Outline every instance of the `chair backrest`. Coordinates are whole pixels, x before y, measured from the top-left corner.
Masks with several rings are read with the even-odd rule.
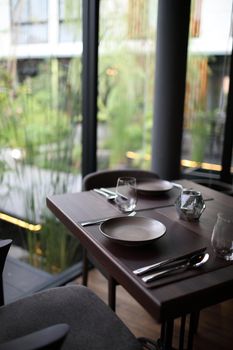
[[[155,178],[159,178],[159,177],[155,172],[147,170],[131,169],[117,169],[115,170],[104,170],[91,173],[87,175],[83,178],[82,187],[84,191],[90,190],[94,188],[105,187],[112,187],[116,186],[117,181],[118,177],[125,176],[132,176],[136,178],[137,180],[142,179]]]
[[[9,249],[12,243],[12,240],[8,239],[4,240],[0,240],[0,306],[4,304],[4,300],[3,285],[3,280],[2,275],[6,259]]]

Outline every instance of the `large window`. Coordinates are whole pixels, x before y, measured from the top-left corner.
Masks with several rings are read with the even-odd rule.
[[[99,109],[98,118],[98,168],[114,167],[121,166],[150,167],[151,139],[151,129],[152,125],[155,57],[155,41],[157,6],[157,0],[151,0],[146,1],[134,0],[122,1],[116,0],[112,1],[101,0],[100,13],[99,62],[99,96],[98,105]]]
[[[63,0],[12,0],[4,9],[5,27],[0,33],[3,46],[0,55],[0,189],[0,229],[1,237],[13,238],[14,245],[10,252],[10,257],[17,258],[19,264],[30,264],[32,271],[43,279],[34,279],[40,282],[51,277],[53,281],[81,260],[81,253],[79,242],[70,235],[46,207],[46,195],[80,190],[81,186],[80,161],[81,155],[81,60],[80,50],[82,33],[81,29],[82,13],[80,9],[81,1]],[[59,22],[71,18],[76,20],[77,14],[79,19],[69,29],[69,35],[76,39],[67,45],[59,42]],[[72,10],[77,7],[78,13]],[[34,289],[32,284],[30,290]]]
[[[218,173],[221,171],[221,164],[223,148],[224,132],[226,117],[226,109],[229,86],[229,77],[230,61],[232,49],[232,0],[221,1],[215,0],[193,0],[192,3],[188,59],[188,66],[186,88],[185,111],[182,161],[184,166],[209,172]]]

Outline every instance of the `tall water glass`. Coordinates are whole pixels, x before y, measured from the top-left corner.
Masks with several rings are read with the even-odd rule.
[[[212,233],[211,243],[214,251],[216,255],[217,256],[226,260],[233,260],[233,215],[229,216],[225,214],[219,213],[217,215],[217,220]]]
[[[137,199],[136,184],[136,179],[133,177],[119,177],[117,181],[116,190],[116,198],[115,200],[119,210],[123,212],[130,212],[134,210],[136,206]]]

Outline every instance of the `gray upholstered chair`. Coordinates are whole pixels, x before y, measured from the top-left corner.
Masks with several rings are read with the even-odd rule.
[[[147,170],[131,169],[116,169],[114,170],[104,170],[91,173],[87,175],[83,178],[82,187],[83,191],[87,191],[94,188],[107,187],[115,187],[117,182],[118,177],[127,176],[132,176],[139,180],[159,178],[155,172]],[[100,266],[90,255],[84,247],[83,250],[83,269],[82,273],[83,279],[83,285],[87,286],[88,280],[88,274],[89,260],[105,275],[108,280],[108,302],[110,307],[115,311],[116,297],[116,288],[117,282],[110,276],[104,271],[104,267]]]
[[[87,287],[75,285],[68,285],[68,286],[53,288],[25,297],[6,305],[0,306],[0,350],[29,350],[42,349],[53,350],[57,349],[68,350],[128,350],[151,349],[158,349],[156,343],[145,338],[137,339],[110,308],[89,289]],[[7,255],[11,242],[10,240],[0,241],[0,258],[1,266],[0,275],[2,283],[2,273]]]
[[[40,348],[70,350],[74,349],[81,350],[138,350],[143,348],[140,343],[110,308],[89,289],[83,286],[69,285],[69,286],[53,288],[16,301],[10,304],[0,307],[0,350],[15,349],[37,349],[38,343],[43,342]],[[64,327],[67,325],[67,329],[63,328],[61,336],[62,340],[59,344],[56,338],[54,344],[46,344],[45,341],[53,329],[47,327],[56,326]],[[31,347],[24,347],[21,342],[25,343],[25,338],[20,338],[23,336],[27,337],[31,333]],[[37,331],[43,332],[38,337]],[[2,345],[8,341],[10,345]],[[12,341],[16,342],[17,347]]]

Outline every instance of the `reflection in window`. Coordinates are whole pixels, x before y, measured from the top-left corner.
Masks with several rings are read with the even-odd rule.
[[[11,12],[12,34],[12,42],[15,44],[43,43],[48,41],[48,0],[39,0],[41,1],[33,0],[24,0],[26,1],[18,0],[11,0]]]
[[[196,0],[192,2],[192,8],[190,22],[190,36],[193,37],[199,37],[200,34],[201,18],[202,0]]]
[[[80,0],[60,0],[59,3],[59,41],[62,42],[70,42],[81,41],[82,37],[82,1]]]
[[[99,68],[98,122],[98,168],[134,167],[143,168],[150,168],[151,140],[151,135],[153,108],[154,73],[155,51],[155,33],[157,13],[157,0],[144,1],[140,0],[114,1],[102,0],[100,4]]]
[[[226,117],[226,103],[228,95],[228,87],[231,47],[232,40],[231,35],[232,7],[232,0],[227,0],[223,2],[218,1],[200,0],[193,0],[190,27],[189,49],[188,56],[188,65],[186,85],[186,89],[182,157],[184,166],[192,167],[197,170],[200,168],[209,171],[220,171],[223,147],[224,129]]]

